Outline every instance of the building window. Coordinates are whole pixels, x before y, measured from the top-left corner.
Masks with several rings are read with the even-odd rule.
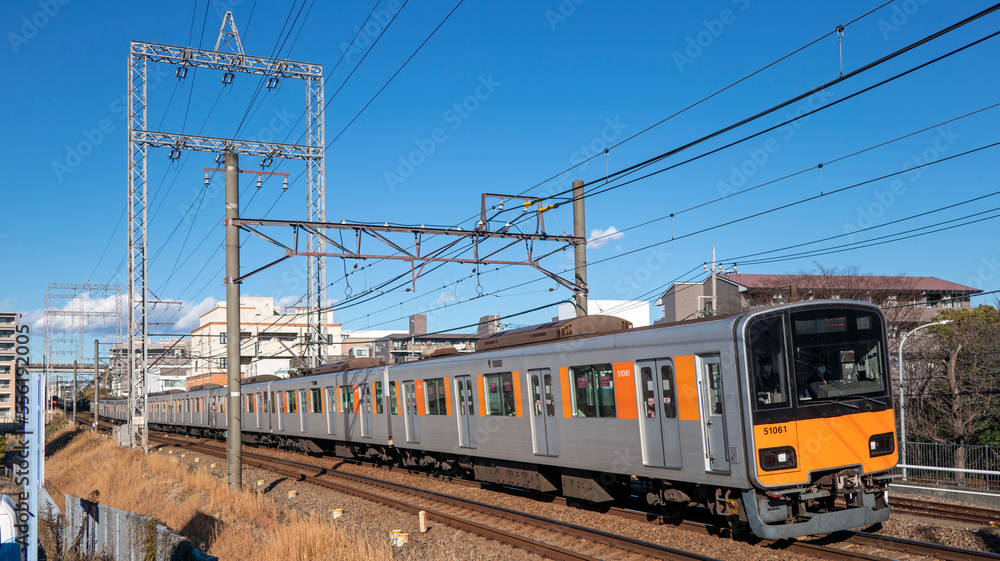
[[[11,416],[11,411],[9,407],[0,407],[0,418],[5,419],[9,419]]]
[[[228,359],[226,358],[221,358],[219,362],[220,368],[220,369],[225,370],[228,368]]]
[[[368,353],[367,349],[363,348],[358,348],[354,349],[354,356],[359,357],[367,357]]]
[[[223,332],[219,334],[219,343],[222,344],[226,344],[227,342],[227,332]]]
[[[319,388],[311,388],[310,391],[310,413],[323,413],[322,401],[322,397],[321,392]]]
[[[570,368],[570,379],[574,389],[571,394],[574,417],[616,418],[616,412],[614,386],[614,378],[611,364],[579,366]]]
[[[10,397],[12,397],[8,394],[0,394],[0,403],[9,403],[10,401]]]
[[[0,375],[10,375],[10,366],[0,366]],[[10,380],[0,380],[0,388],[7,388],[10,384]]]
[[[353,386],[349,385],[340,386],[341,404],[341,411],[345,413],[354,413],[354,397]]]
[[[424,386],[426,393],[426,414],[431,415],[447,415],[447,409],[446,396],[445,389],[446,383],[444,378],[438,378],[436,379],[429,379],[424,381]]]
[[[513,387],[513,378],[511,372],[503,372],[505,373],[487,374],[483,376],[484,389],[486,393],[486,414],[492,416],[514,416],[516,411],[515,408],[515,399]]]

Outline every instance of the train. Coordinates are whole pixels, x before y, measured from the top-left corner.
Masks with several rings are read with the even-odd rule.
[[[240,394],[242,440],[462,477],[605,505],[637,498],[673,517],[700,505],[735,529],[771,539],[792,538],[872,525],[889,518],[888,486],[898,459],[885,318],[879,307],[863,302],[828,300],[785,304],[770,308],[679,323],[632,328],[631,323],[611,316],[588,316],[495,333],[480,339],[474,352],[439,349],[420,360],[388,365],[372,358],[357,358],[321,366],[284,380],[272,376],[242,379]],[[148,427],[222,439],[226,434],[226,387],[208,386],[147,396]],[[121,421],[129,418],[126,400],[100,400],[100,416]]]

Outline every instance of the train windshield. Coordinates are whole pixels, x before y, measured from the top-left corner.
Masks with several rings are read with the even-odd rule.
[[[793,401],[800,407],[855,399],[876,401],[886,406],[888,375],[886,371],[882,321],[879,315],[865,310],[828,308],[761,317],[754,321],[748,330],[753,387],[758,410],[790,408]],[[848,402],[846,407],[857,407]]]

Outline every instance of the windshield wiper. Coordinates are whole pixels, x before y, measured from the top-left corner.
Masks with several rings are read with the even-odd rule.
[[[872,398],[862,395],[857,395],[852,397],[856,397],[870,401],[884,407],[885,403],[876,399]]]
[[[856,405],[844,402],[840,400],[823,400],[824,403],[828,402],[830,403],[834,403],[850,408],[854,409],[858,409],[860,408]]]

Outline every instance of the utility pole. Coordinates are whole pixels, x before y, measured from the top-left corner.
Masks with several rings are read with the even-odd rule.
[[[78,361],[74,359],[73,368],[73,384],[71,392],[72,406],[72,423],[75,428],[76,414],[76,397],[77,377],[77,373]]]
[[[238,490],[242,487],[240,380],[240,312],[239,229],[233,221],[239,218],[239,177],[238,154],[228,151],[224,155],[225,173],[225,230],[227,331],[227,391],[226,408],[228,430],[227,435],[228,481],[231,489]]]
[[[94,420],[93,427],[95,431],[98,426],[99,396],[100,388],[99,363],[98,359],[99,353],[99,343],[96,338],[94,342],[94,410],[93,414]]]
[[[573,214],[574,236],[584,241],[575,245],[575,309],[576,317],[582,317],[587,316],[587,295],[588,291],[587,284],[586,259],[586,237],[583,180],[574,180],[573,185]]]
[[[712,253],[712,262],[711,269],[708,268],[707,263],[704,267],[705,270],[711,270],[712,292],[711,300],[712,304],[712,309],[710,314],[706,312],[706,315],[718,315],[717,276],[720,273],[738,273],[735,262],[732,269],[723,269],[716,261],[716,249],[713,244]]]

